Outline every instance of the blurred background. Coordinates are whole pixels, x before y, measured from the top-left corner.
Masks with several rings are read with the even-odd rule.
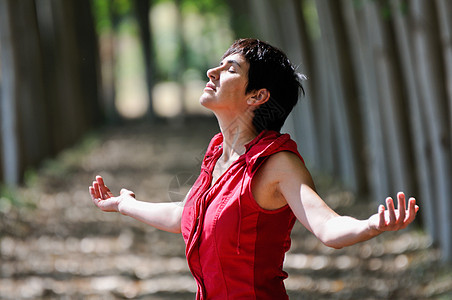
[[[0,0],[0,299],[34,298],[92,298],[193,299],[194,285],[183,258],[184,246],[179,237],[159,232],[119,216],[98,212],[89,201],[87,188],[96,174],[102,174],[113,191],[127,186],[148,201],[178,200],[195,176],[209,139],[219,130],[212,115],[197,103],[207,80],[206,70],[218,64],[223,53],[236,38],[257,37],[283,49],[300,72],[307,76],[304,86],[306,93],[300,100],[283,129],[295,139],[328,204],[342,213],[365,218],[387,197],[402,191],[417,198],[421,209],[417,222],[406,232],[390,234],[347,250],[331,251],[323,247],[301,228],[294,235],[294,244],[285,264],[290,274],[287,284],[291,298],[316,299],[452,299],[452,143],[452,2],[445,0],[97,0]]]

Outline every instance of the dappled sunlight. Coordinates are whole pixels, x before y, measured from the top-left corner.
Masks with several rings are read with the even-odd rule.
[[[149,104],[149,100],[144,72],[144,61],[139,42],[138,37],[126,34],[119,34],[117,45],[120,46],[116,49],[118,57],[116,75],[116,89],[117,91],[115,104],[119,114],[125,118],[132,119],[143,117],[147,111]]]
[[[160,83],[155,86],[153,92],[154,104],[154,108],[156,113],[161,116],[170,117],[174,117],[182,113],[183,109],[183,104],[181,100],[181,96],[182,92],[178,84],[174,82],[167,82],[163,83]]]
[[[210,115],[211,113],[200,105],[199,100],[206,82],[198,81],[189,81],[184,87],[175,82],[165,82],[159,83],[154,87],[153,96],[153,105],[156,114],[162,117],[175,117],[184,114],[197,114]]]
[[[61,156],[61,161],[49,165],[53,169],[43,169],[37,175],[33,185],[21,190],[20,194],[34,203],[35,210],[11,207],[7,213],[0,211],[2,234],[0,241],[0,299],[39,299],[64,297],[93,298],[193,299],[196,288],[195,282],[188,268],[184,253],[185,245],[180,235],[162,232],[132,219],[115,213],[102,213],[96,209],[89,198],[87,187],[99,171],[115,195],[122,186],[132,189],[140,200],[159,202],[171,200],[172,185],[179,174],[199,173],[200,156],[204,154],[206,144],[219,128],[213,118],[186,119],[184,126],[170,126],[163,124],[127,126],[119,130],[107,130],[81,155],[80,150],[69,151]],[[347,248],[336,250],[325,246],[297,222],[292,233],[292,246],[286,257],[284,269],[290,274],[285,283],[291,299],[363,299],[367,297],[390,299],[425,299],[452,292],[452,278],[447,270],[441,271],[440,253],[433,248],[430,237],[413,229],[382,235],[372,240]],[[353,196],[336,185],[325,185],[319,180],[319,188],[326,194],[326,198],[339,209],[352,215],[370,212],[374,207],[365,203],[356,203]]]

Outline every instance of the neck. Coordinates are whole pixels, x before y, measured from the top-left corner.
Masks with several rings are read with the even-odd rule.
[[[244,154],[246,150],[245,145],[254,139],[257,135],[257,134],[252,123],[252,118],[248,117],[235,117],[232,119],[227,120],[218,118],[219,123],[220,127],[223,137],[223,153],[221,159],[225,162],[237,159],[240,155]]]

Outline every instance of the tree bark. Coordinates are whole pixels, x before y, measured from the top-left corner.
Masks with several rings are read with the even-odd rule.
[[[400,62],[402,66],[403,76],[405,83],[408,102],[407,107],[410,116],[409,121],[413,145],[414,164],[416,177],[413,181],[417,187],[416,196],[421,201],[422,209],[422,218],[427,231],[430,235],[436,244],[439,240],[439,224],[436,216],[437,206],[436,201],[428,201],[435,194],[433,190],[434,183],[432,175],[434,171],[430,163],[431,157],[427,150],[429,147],[427,127],[428,119],[426,119],[421,109],[421,100],[419,86],[415,73],[416,71],[415,67],[416,62],[413,49],[410,29],[410,20],[409,15],[401,11],[401,1],[391,1],[392,15],[395,25],[396,41],[398,45]]]
[[[452,91],[452,20],[450,16],[452,15],[452,5],[451,1],[447,0],[437,0],[437,10],[439,18],[440,28],[440,35],[443,55],[445,63],[444,65],[445,71],[445,78],[449,111],[448,120],[449,118],[449,145],[451,156],[452,156]]]
[[[3,159],[5,179],[6,184],[17,185],[21,180],[26,168],[35,165],[48,154],[48,139],[46,123],[45,102],[45,97],[42,79],[42,72],[41,49],[37,25],[35,4],[33,0],[21,1],[14,1],[2,0],[0,5],[2,23],[1,27],[2,67],[2,129]]]
[[[227,0],[229,7],[233,8],[233,12],[234,14],[231,18],[231,25],[232,29],[235,34],[235,39],[242,38],[250,36],[257,36],[256,33],[258,31],[253,24],[252,20],[248,17],[251,15],[251,11],[250,7],[251,7],[250,1],[234,0]]]
[[[82,98],[79,102],[83,105],[82,108],[83,114],[86,125],[83,129],[85,131],[95,126],[99,125],[105,121],[105,117],[101,108],[100,95],[101,78],[98,39],[95,29],[95,26],[90,4],[90,0],[79,0],[74,2],[72,8],[76,17],[75,22],[76,42],[79,54],[76,59],[81,75],[80,86],[82,93]]]
[[[17,115],[17,106],[16,104],[17,92],[15,84],[17,65],[14,48],[14,39],[12,19],[14,18],[11,5],[12,1],[0,0],[0,22],[1,72],[2,76],[1,103],[1,110],[2,153],[3,171],[5,183],[9,185],[16,185],[19,180],[19,175],[20,153]]]
[[[6,184],[13,185],[20,183],[26,170],[37,165],[43,159],[74,143],[90,126],[95,121],[96,107],[98,110],[96,68],[95,47],[85,50],[85,46],[93,46],[97,38],[88,30],[90,22],[84,13],[90,14],[89,1],[39,1],[38,7],[33,0],[16,1],[8,0],[1,0],[1,26],[2,84],[1,99],[2,161]],[[84,17],[81,19],[75,18],[75,14]]]
[[[280,29],[278,24],[273,16],[272,4],[272,0],[250,0],[250,4],[252,16],[256,23],[256,27],[259,29],[257,32],[256,38],[259,38],[263,40],[268,41],[273,45],[281,47],[282,43],[280,36]]]
[[[348,48],[348,36],[344,30],[343,19],[340,11],[339,2],[320,0],[316,2],[318,9],[319,21],[322,34],[323,47],[326,49],[327,53],[326,59],[329,65],[329,70],[327,79],[329,82],[329,95],[333,109],[335,121],[334,127],[335,131],[335,142],[334,147],[337,152],[337,156],[336,160],[338,164],[340,176],[345,183],[355,191],[361,190],[365,183],[365,173],[358,169],[363,160],[359,150],[363,136],[360,127],[354,124],[360,124],[359,104],[357,101],[355,86],[355,80]]]
[[[450,198],[451,192],[450,179],[452,175],[452,163],[449,147],[448,134],[449,124],[447,120],[447,111],[443,108],[447,107],[446,88],[443,81],[444,73],[442,56],[437,19],[434,2],[427,2],[420,0],[414,0],[410,9],[413,19],[413,43],[416,66],[417,81],[420,87],[421,105],[421,110],[426,116],[428,120],[426,124],[428,132],[429,144],[432,154],[434,193],[429,196],[438,201],[438,209],[436,213],[440,226],[439,238],[443,254],[443,259],[447,261],[452,260],[452,218],[451,220],[452,210]],[[429,198],[424,201],[431,201]]]
[[[369,25],[374,31],[374,37],[371,41],[373,50],[375,67],[379,94],[379,105],[381,108],[382,126],[384,137],[384,152],[388,167],[388,173],[384,175],[388,177],[390,185],[390,194],[393,195],[400,191],[412,193],[412,185],[414,169],[410,168],[413,164],[412,158],[410,150],[411,141],[408,128],[405,126],[408,122],[408,117],[404,108],[407,106],[403,89],[404,83],[401,79],[402,75],[399,68],[397,53],[395,47],[396,43],[393,34],[393,30],[390,18],[385,18],[382,14],[384,6],[389,7],[389,3],[385,1],[367,3],[368,19]]]
[[[290,0],[286,0],[278,2],[273,1],[273,18],[275,18],[281,33],[281,38],[282,47],[288,56],[293,65],[300,67],[297,71],[302,73],[309,72],[305,67],[311,56],[310,53],[308,37],[301,9],[298,1]],[[300,97],[299,102],[293,109],[286,122],[284,129],[291,133],[298,143],[300,152],[306,159],[306,163],[311,166],[315,165],[317,155],[315,135],[312,106],[311,88],[308,94]],[[304,89],[308,89],[307,87],[312,82],[308,81],[303,82]]]
[[[155,113],[153,107],[153,100],[152,93],[154,85],[155,77],[155,68],[154,55],[152,39],[152,32],[150,28],[149,13],[151,2],[150,0],[134,0],[134,11],[138,22],[141,42],[145,65],[146,82],[147,86],[148,100],[149,103],[146,115],[146,119],[152,122],[156,118]]]
[[[369,40],[373,39],[372,32],[369,27],[363,10],[356,7],[351,1],[343,0],[342,7],[345,17],[344,19],[354,47],[350,47],[354,70],[355,70],[359,89],[359,97],[361,105],[361,114],[365,116],[362,120],[362,127],[364,128],[366,139],[363,140],[363,151],[366,157],[365,163],[372,193],[374,199],[383,199],[389,194],[389,185],[388,178],[384,175],[388,173],[388,167],[382,150],[383,138],[381,130],[382,126],[382,120],[378,102],[378,89],[376,85],[377,79]]]

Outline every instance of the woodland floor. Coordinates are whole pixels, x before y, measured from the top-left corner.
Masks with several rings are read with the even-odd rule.
[[[201,159],[209,140],[218,129],[215,121],[207,118],[197,118],[176,124],[164,123],[153,125],[134,124],[116,128],[106,128],[87,137],[80,145],[61,154],[57,159],[46,162],[40,170],[28,173],[26,186],[16,191],[4,189],[0,201],[0,299],[194,299],[195,285],[184,258],[184,244],[180,235],[162,232],[118,214],[100,212],[91,202],[88,192],[88,187],[97,173],[103,175],[108,186],[117,194],[122,186],[133,190],[139,199],[149,201],[176,201],[186,189],[185,179],[198,172]],[[290,275],[285,284],[291,299],[452,299],[452,268],[443,266],[440,260],[440,253],[432,247],[430,239],[415,226],[396,233],[387,233],[370,241],[340,250],[329,249],[321,244],[306,230],[297,223],[292,235],[292,247],[286,258],[285,269]],[[342,213],[360,218],[368,216],[376,206],[357,202],[354,196],[324,176],[315,176],[320,193],[333,208]]]

